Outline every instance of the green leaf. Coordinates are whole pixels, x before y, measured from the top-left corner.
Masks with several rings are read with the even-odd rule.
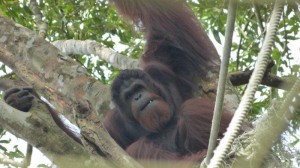
[[[221,44],[221,40],[219,35],[219,31],[214,29],[212,32],[213,32],[213,35],[216,41],[220,44]]]

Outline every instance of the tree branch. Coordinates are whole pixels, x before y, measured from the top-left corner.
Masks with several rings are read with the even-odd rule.
[[[58,126],[56,126],[50,114],[50,113],[45,112],[46,108],[42,102],[35,101],[33,106],[30,112],[25,113],[17,110],[11,107],[2,101],[0,101],[0,126],[18,137],[23,139],[37,148],[58,165],[73,165],[74,161],[68,163],[63,159],[64,157],[69,158],[68,160],[72,158],[78,160],[83,161],[83,158],[87,159],[88,155],[79,144],[72,140],[64,133],[61,130]],[[76,164],[83,165],[78,163]]]
[[[116,166],[121,168],[139,168],[142,166],[133,159],[126,154],[124,150],[111,139],[109,134],[102,123],[95,115],[94,109],[89,102],[82,102],[76,106],[73,110],[76,117],[76,121],[81,131],[82,137],[81,137],[83,144],[88,151],[94,156],[98,156],[99,155],[113,161],[112,163]]]
[[[290,2],[290,4],[295,13],[295,14],[298,18],[300,21],[300,12],[298,6],[299,5],[295,2]]]
[[[47,37],[46,36],[47,31],[48,27],[48,25],[42,20],[43,16],[40,10],[37,2],[35,1],[37,0],[30,0],[29,7],[34,14],[36,23],[37,25],[37,27],[39,31],[39,35],[43,38]]]
[[[77,62],[66,56],[61,54],[59,50],[43,39],[38,37],[31,31],[23,27],[0,15],[0,36],[7,40],[0,41],[0,45],[5,46],[5,49],[13,54],[5,59],[0,57],[0,60],[11,67],[17,75],[29,85],[33,86],[38,93],[46,98],[51,104],[55,106],[58,112],[63,112],[70,121],[74,120],[71,112],[71,108],[77,100],[90,100],[90,101],[97,112],[101,115],[107,110],[109,110],[110,99],[108,87],[88,76],[88,73]],[[11,32],[7,32],[7,30],[12,30]],[[15,40],[17,39],[23,39],[21,40]]]
[[[5,38],[0,43],[0,60],[10,67],[21,79],[25,81],[52,103],[53,103],[58,110],[56,111],[64,111],[70,119],[74,120],[72,112],[74,107],[75,107],[82,102],[88,101],[93,108],[92,113],[93,120],[98,122],[101,126],[99,116],[95,113],[99,113],[103,115],[103,110],[108,110],[109,107],[108,102],[103,101],[103,99],[109,100],[108,89],[94,79],[88,76],[88,74],[79,64],[68,57],[60,53],[59,50],[43,39],[36,36],[29,30],[21,26],[16,24],[4,17],[0,15],[0,36]],[[119,157],[117,161],[115,157],[110,158],[112,163],[122,163],[122,167],[134,167],[131,165],[139,165],[123,153],[118,154]],[[116,145],[104,128],[100,130],[92,130],[95,132],[99,132],[97,140],[103,144],[110,145]],[[101,151],[112,156],[117,154],[107,148],[100,148],[104,146],[98,146]],[[93,122],[86,122],[86,126],[93,128]],[[99,157],[97,159],[99,164],[103,163]],[[13,30],[12,32],[8,32],[5,30]],[[14,40],[22,38],[20,41]]]
[[[33,146],[28,143],[27,144],[26,155],[24,159],[22,164],[22,168],[26,168],[30,165],[32,157]]]
[[[290,77],[282,78],[272,74],[268,73],[266,73],[263,78],[261,82],[261,84],[275,88],[286,90],[290,90],[291,86],[292,87],[296,80],[295,77]],[[250,70],[241,72],[236,72],[229,74],[229,76],[230,80],[233,85],[233,86],[237,86],[241,85],[248,84],[250,78],[253,72],[253,70]]]
[[[65,54],[70,55],[68,54],[85,55],[89,55],[93,54],[97,56],[101,59],[111,64],[111,65],[120,69],[124,69],[139,68],[139,62],[136,60],[131,58],[125,57],[111,49],[102,47],[102,45],[96,41],[90,40],[80,41],[82,40],[60,40],[53,42],[54,47],[55,46],[61,51]]]

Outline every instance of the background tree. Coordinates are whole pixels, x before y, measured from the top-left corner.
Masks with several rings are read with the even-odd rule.
[[[107,1],[40,1],[29,0],[25,1],[0,1],[0,51],[1,71],[0,88],[4,90],[14,86],[31,86],[69,120],[74,124],[78,124],[83,132],[94,136],[107,137],[99,121],[111,107],[108,88],[111,81],[118,73],[120,69],[139,67],[136,60],[142,52],[144,41],[140,31],[134,31],[129,23],[123,21]],[[258,121],[274,103],[274,99],[281,100],[299,75],[299,39],[299,1],[289,1],[288,5],[285,6],[271,55],[272,60],[263,80],[256,94],[256,98],[247,117],[253,122]],[[73,162],[76,156],[76,163],[87,163],[83,160],[91,159],[93,164],[105,163],[107,162],[98,161],[99,157],[89,158],[90,154],[94,149],[85,150],[66,136],[53,122],[47,108],[40,101],[36,101],[34,106],[29,113],[21,113],[9,107],[1,99],[0,104],[0,119],[1,135],[8,131],[26,141],[40,150],[56,164],[62,166]],[[273,2],[264,3],[257,1],[242,1],[238,3],[229,71],[232,83],[238,87],[233,88],[228,87],[225,99],[225,106],[233,112],[238,103],[235,88],[240,96],[244,93],[249,78],[266,34],[267,28],[274,4]],[[189,1],[192,8],[218,48],[224,44],[228,2],[215,1]],[[273,153],[288,167],[296,167],[300,164],[299,151],[299,112],[290,120],[287,129],[280,137],[279,143],[273,146]],[[0,162],[16,166],[21,165],[26,166],[28,162],[16,162],[15,158],[30,157],[30,152],[25,155],[17,148],[13,151],[7,151],[7,145],[11,143],[6,138],[0,138]],[[111,152],[107,154],[110,158],[117,160],[116,164],[137,167],[134,162],[125,162],[119,159],[118,155],[124,155],[109,138],[100,140],[95,143],[104,146],[109,144]],[[215,96],[217,71],[210,70],[213,75],[201,82],[204,91],[199,96]],[[86,115],[87,110],[89,117],[74,118],[74,113]],[[77,107],[88,107],[82,111]],[[91,130],[99,130],[93,135]],[[56,49],[53,45],[57,46],[60,50]],[[102,144],[106,140],[108,144]],[[247,144],[247,140],[241,141]],[[14,70],[12,72],[7,66]],[[52,43],[47,43],[44,39]]]

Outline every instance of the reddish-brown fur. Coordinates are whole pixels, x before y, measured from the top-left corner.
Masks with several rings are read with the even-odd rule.
[[[209,139],[214,101],[207,99],[194,98],[194,94],[197,90],[197,79],[206,74],[207,69],[215,65],[216,55],[216,50],[199,24],[196,18],[183,0],[112,0],[115,4],[121,14],[130,19],[137,25],[142,27],[146,36],[146,44],[145,51],[141,58],[141,63],[143,66],[143,71],[139,70],[126,71],[121,73],[114,81],[112,85],[112,98],[117,108],[106,117],[104,124],[111,135],[131,156],[140,160],[162,160],[193,161],[201,161],[205,157]],[[148,91],[160,97],[169,104],[169,109],[162,105],[163,110],[151,107],[143,113],[138,112],[138,114],[143,120],[135,118],[133,113],[122,96],[122,89],[124,85],[132,87],[134,79],[141,79],[147,87]],[[224,113],[219,134],[220,138],[225,131],[231,119],[231,115]],[[160,125],[160,120],[156,117],[171,115],[171,119],[165,124]],[[156,128],[159,124],[159,131],[153,131],[153,129],[144,129],[152,126]]]
[[[190,99],[183,103],[181,107],[176,125],[172,125],[159,133],[155,135],[152,134],[147,136],[142,137],[125,149],[129,154],[135,158],[145,160],[143,159],[168,160],[180,160],[199,161],[203,159],[205,155],[208,145],[212,116],[212,112],[214,104],[212,100],[207,99],[193,98],[195,99]],[[227,114],[223,114],[221,125],[221,129],[219,133],[219,137],[222,137],[222,135],[225,131],[231,119],[231,115]],[[174,140],[177,139],[177,142]]]
[[[145,51],[142,57],[141,62],[144,68],[152,64],[162,64],[166,66],[177,76],[178,80],[179,89],[184,99],[192,94],[191,90],[197,83],[195,75],[205,75],[207,69],[216,64],[215,60],[218,60],[218,55],[214,46],[190,9],[183,0],[111,0],[114,2],[121,14],[130,19],[137,25],[142,25],[146,38],[146,42]]]
[[[143,24],[147,41],[145,51],[141,59],[143,70],[127,70],[122,72],[113,82],[111,90],[112,94],[112,100],[115,104],[116,108],[106,116],[104,124],[110,134],[120,146],[135,158],[142,160],[173,160],[180,161],[183,165],[187,162],[200,161],[205,157],[209,139],[214,101],[207,99],[194,98],[193,93],[197,91],[197,79],[205,74],[208,68],[215,64],[214,60],[217,55],[214,47],[190,10],[182,0],[113,0],[121,13],[125,16],[131,19],[138,25]],[[25,112],[31,108],[33,96],[30,90],[15,89],[6,92],[4,99],[9,104]],[[134,92],[142,93],[143,99],[142,103],[126,100],[123,94],[124,90],[128,90]],[[54,110],[48,107],[56,123],[73,138],[80,143],[80,139],[73,133],[68,130],[59,118]],[[219,138],[224,133],[231,119],[231,115],[225,113],[222,117],[221,128],[219,132]],[[142,92],[128,89],[142,84]],[[149,104],[146,108],[140,109],[145,104],[145,100],[151,100]],[[148,99],[154,97],[158,99]]]

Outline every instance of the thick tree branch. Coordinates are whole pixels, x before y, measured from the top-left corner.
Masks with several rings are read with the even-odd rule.
[[[2,40],[0,43],[0,60],[13,69],[16,74],[50,101],[58,110],[56,111],[64,111],[70,119],[74,119],[72,113],[72,109],[82,102],[87,101],[93,108],[92,112],[93,120],[100,121],[97,113],[103,114],[103,110],[108,110],[109,107],[107,102],[103,101],[103,99],[109,100],[108,89],[94,79],[88,76],[87,72],[77,63],[70,58],[60,53],[58,49],[53,46],[49,43],[33,34],[31,31],[14,23],[6,18],[0,15],[0,28],[0,36],[7,40]],[[113,151],[107,148],[101,148],[101,145],[99,148],[104,153],[109,153],[109,156],[118,156],[118,160],[113,160],[116,158],[109,158],[112,163],[122,163],[122,167],[134,167],[131,165],[138,165],[133,161],[122,155],[125,153],[112,153]],[[99,130],[101,135],[98,135],[99,141],[109,146],[116,145],[109,135],[103,130]],[[90,126],[94,123],[85,122],[86,126]],[[11,40],[13,39],[23,39],[21,40]],[[11,32],[7,32],[7,30],[12,30]],[[82,128],[84,125],[78,125]],[[110,141],[105,140],[110,139]]]
[[[51,115],[44,103],[35,98],[34,101],[33,106],[29,112],[25,113],[12,108],[5,103],[1,101],[0,119],[1,123],[0,126],[9,131],[18,137],[28,142],[32,145],[39,149],[47,156],[53,161],[59,165],[61,164],[60,161],[61,158],[56,156],[58,153],[61,154],[71,155],[74,152],[81,156],[87,155],[83,150],[82,146],[75,142],[68,136],[57,126],[53,120]],[[15,79],[0,79],[0,90],[6,90],[13,87],[29,87],[23,81]],[[25,127],[19,124],[20,120],[15,120],[14,116],[21,116],[21,120],[23,120],[24,124],[27,123]],[[23,115],[27,116],[29,117],[22,118]],[[8,110],[12,109],[12,113]],[[23,128],[20,130],[19,128]]]
[[[89,102],[82,102],[73,109],[76,117],[76,121],[81,131],[83,144],[88,151],[94,156],[98,156],[99,155],[109,159],[109,160],[113,160],[113,164],[118,167],[131,168],[140,168],[141,166],[134,160],[126,154],[124,150],[111,139],[109,134],[102,123],[95,115],[94,109]]]
[[[0,90],[3,91],[4,91],[10,88],[15,87],[28,87],[28,85],[24,82],[20,80],[16,79],[7,79],[3,78],[1,79],[0,77]]]
[[[67,118],[72,120],[73,116],[71,113],[72,101],[88,99],[93,105],[97,113],[102,113],[109,109],[109,105],[110,103],[108,87],[88,76],[88,74],[80,65],[70,58],[61,54],[59,50],[44,40],[38,37],[31,31],[19,25],[0,15],[0,35],[4,40],[0,42],[5,48],[7,50],[12,53],[12,56],[5,60],[0,59],[8,65],[14,66],[13,70],[29,85],[36,86],[35,89],[57,108],[57,111],[66,114]],[[31,71],[27,71],[26,72],[26,67],[30,67]],[[18,67],[19,71],[14,70]],[[17,63],[20,67],[15,66]],[[21,65],[24,69],[20,69]],[[6,30],[12,30],[9,32]]]
[[[58,165],[67,165],[74,162],[67,163],[61,158],[65,157],[70,159],[74,157],[83,161],[83,159],[88,157],[87,153],[83,151],[83,148],[78,144],[70,139],[67,135],[62,132],[58,126],[56,126],[49,113],[43,113],[42,110],[46,110],[43,103],[36,101],[33,107],[30,112],[25,113],[17,110],[11,107],[2,101],[0,101],[0,126],[18,137],[25,140],[29,143],[33,145],[37,148]]]

